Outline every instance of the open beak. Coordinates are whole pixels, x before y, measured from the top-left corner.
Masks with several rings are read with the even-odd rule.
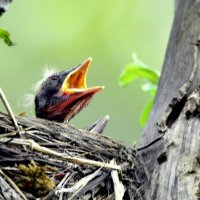
[[[67,74],[61,86],[58,96],[61,96],[65,98],[56,98],[53,105],[48,106],[47,110],[46,108],[46,114],[50,113],[48,117],[48,119],[53,120],[59,122],[63,122],[66,120],[68,121],[87,105],[95,94],[104,88],[103,86],[89,87],[88,89],[86,82],[87,71],[92,60],[93,59],[89,58],[88,59],[81,63],[78,67],[74,68],[68,73]]]
[[[64,95],[70,95],[73,101],[81,97],[83,97],[89,95],[93,96],[95,94],[104,88],[105,87],[101,86],[91,87],[87,88],[86,78],[89,66],[92,60],[92,58],[88,58],[83,62],[76,68],[69,73],[66,77],[63,83],[61,89],[61,93]]]

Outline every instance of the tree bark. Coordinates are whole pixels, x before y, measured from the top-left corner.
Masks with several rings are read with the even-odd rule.
[[[199,108],[199,90],[197,87],[200,83],[200,55],[199,51],[200,25],[200,1],[196,0],[178,0],[174,20],[167,50],[155,101],[141,140],[142,145],[146,144],[163,134],[163,140],[155,145],[153,145],[145,151],[143,151],[143,156],[151,173],[151,178],[145,190],[144,195],[146,199],[196,199],[199,195],[200,171],[199,167],[200,133]]]

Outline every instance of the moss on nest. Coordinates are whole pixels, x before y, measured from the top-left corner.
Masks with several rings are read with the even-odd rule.
[[[18,183],[19,188],[23,189],[23,190],[31,193],[38,197],[40,197],[44,196],[49,192],[55,187],[55,184],[53,180],[46,174],[47,170],[48,169],[44,166],[39,166],[35,164],[28,164],[27,166],[22,164],[21,163],[18,167],[18,168],[22,173],[23,174],[20,178],[19,182]]]

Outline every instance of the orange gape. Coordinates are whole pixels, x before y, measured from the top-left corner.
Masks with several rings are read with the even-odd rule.
[[[58,72],[46,78],[46,80],[42,83],[40,88],[35,98],[35,111],[37,117],[58,122],[64,122],[65,120],[69,121],[73,117],[89,103],[94,95],[105,87],[99,86],[87,88],[86,80],[86,76],[88,71],[89,66],[92,60],[91,58],[88,58],[78,66],[67,71]]]

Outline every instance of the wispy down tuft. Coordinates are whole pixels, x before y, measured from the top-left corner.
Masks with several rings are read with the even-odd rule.
[[[42,79],[37,82],[37,83],[33,85],[32,90],[33,88],[34,92],[38,92],[38,91],[40,88],[43,82],[50,76],[58,72],[57,71],[57,70],[53,68],[45,68],[43,71],[43,75]]]
[[[32,106],[34,102],[34,97],[35,99],[34,94],[27,94],[25,95],[24,96],[23,105],[24,107],[28,107]]]
[[[38,92],[43,82],[50,76],[58,72],[57,71],[57,70],[53,68],[45,67],[47,68],[44,68],[43,72],[42,79],[40,80],[31,87],[32,91],[31,93],[33,94],[28,94],[24,95],[23,106],[26,107],[32,106],[34,103],[35,94]]]

